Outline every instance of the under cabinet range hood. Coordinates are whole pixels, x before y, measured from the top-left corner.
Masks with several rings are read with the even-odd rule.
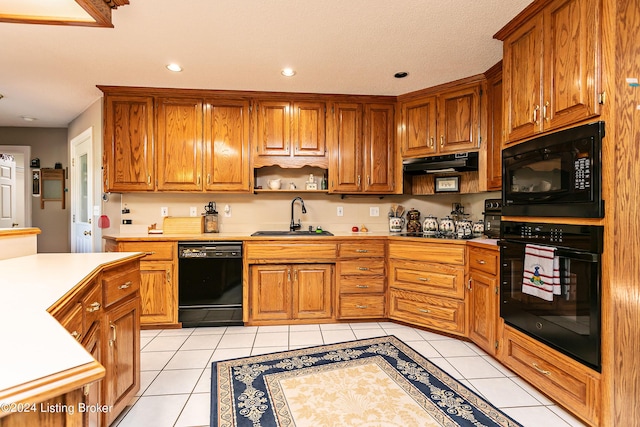
[[[429,173],[451,172],[478,171],[478,152],[466,152],[453,154],[419,158],[403,159],[403,172],[408,175],[419,175]]]

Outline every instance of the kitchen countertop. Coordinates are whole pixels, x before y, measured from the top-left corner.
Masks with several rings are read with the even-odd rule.
[[[102,235],[104,239],[112,239],[120,241],[205,241],[226,240],[257,241],[277,240],[279,241],[294,240],[317,241],[335,240],[354,239],[373,239],[388,238],[394,241],[418,241],[434,243],[461,244],[465,244],[469,242],[494,246],[497,245],[497,239],[480,238],[468,239],[450,239],[400,236],[396,234],[388,232],[369,232],[365,233],[357,232],[336,232],[330,231],[335,235],[331,236],[251,236],[252,232],[232,232],[189,234],[157,234],[135,233],[115,233]]]
[[[64,376],[65,371],[78,373],[78,368],[83,366],[95,373],[97,362],[46,310],[73,290],[79,283],[99,269],[122,260],[133,259],[141,255],[137,253],[97,253],[77,254],[59,253],[30,255],[0,261],[0,291],[4,297],[0,301],[0,324],[4,326],[2,340],[4,351],[0,352],[0,403],[29,402],[29,396],[39,396],[38,386],[52,388],[57,380],[69,382],[69,376]],[[0,412],[0,417],[7,414]]]

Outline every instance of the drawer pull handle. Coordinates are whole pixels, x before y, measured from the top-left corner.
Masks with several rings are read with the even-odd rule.
[[[73,336],[79,343],[81,336],[81,334],[74,330],[71,334],[72,338]]]
[[[112,333],[112,337],[109,341],[109,345],[112,346],[116,343],[117,337],[117,328],[115,324],[111,322],[110,321],[109,326],[111,329]]]
[[[364,309],[368,308],[368,305],[356,305],[356,308],[360,309]]]
[[[431,310],[425,309],[420,309],[418,310],[422,313],[431,313]]]
[[[369,288],[369,285],[356,285],[357,288]]]
[[[132,286],[132,282],[130,281],[128,281],[123,284],[119,286],[118,285],[118,290],[119,289],[123,290],[128,288]]]
[[[478,264],[484,265],[485,263],[486,265],[486,261],[484,260],[476,260]]]
[[[155,251],[151,251],[149,252],[145,252],[146,257],[147,256],[150,256],[155,255]]]
[[[358,267],[358,270],[363,271],[369,271],[369,268],[367,267]]]
[[[547,370],[545,370],[541,368],[534,362],[533,361],[532,365],[537,371],[547,376],[550,376],[551,374],[551,372]]]
[[[359,253],[368,253],[368,250],[366,249],[358,249],[354,252]]]
[[[426,282],[430,281],[429,280],[429,278],[427,277],[418,277],[418,280]]]
[[[94,302],[90,304],[86,309],[87,312],[92,313],[97,311],[101,308],[101,304],[98,302]]]

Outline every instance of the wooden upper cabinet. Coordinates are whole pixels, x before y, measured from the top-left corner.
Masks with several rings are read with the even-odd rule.
[[[395,130],[394,105],[386,104],[365,104],[364,112],[365,116],[364,131],[364,171],[363,192],[378,193],[389,193],[394,191],[395,151],[394,136]]]
[[[157,190],[202,190],[202,184],[203,108],[202,99],[172,98],[158,98],[156,102],[157,118],[157,153],[158,175]]]
[[[261,156],[326,156],[325,119],[325,102],[259,101],[257,105],[257,134],[257,153]]]
[[[357,192],[361,191],[362,151],[362,123],[363,109],[362,104],[354,103],[338,103],[333,106],[333,134],[334,140],[330,152],[329,184],[331,191],[340,192]]]
[[[293,134],[294,156],[326,156],[326,104],[323,102],[293,102]]]
[[[476,80],[438,89],[431,89],[422,96],[416,98],[414,93],[411,100],[401,101],[402,126],[401,137],[401,154],[403,158],[412,158],[478,149],[480,145],[480,109],[481,81]]]
[[[394,104],[385,104],[335,103],[333,107],[333,144],[330,151],[330,166],[329,171],[330,191],[340,193],[390,193],[394,191],[395,155],[394,135],[395,131]]]
[[[404,103],[402,105],[403,128],[402,129],[402,156],[407,158],[414,157],[421,157],[436,153],[436,110],[437,96],[429,96],[424,98]]]
[[[577,123],[600,114],[600,45],[601,41],[600,2],[589,0],[554,0],[524,22],[513,21],[494,36],[504,41],[504,125],[506,143],[530,137],[538,133],[556,129]]]
[[[487,161],[487,191],[502,190],[502,166],[501,151],[503,143],[503,128],[502,124],[503,116],[503,91],[502,60],[485,73],[487,80],[487,137],[486,146],[487,153],[486,157]]]
[[[205,147],[204,166],[205,176],[204,189],[212,191],[249,191],[250,187],[249,176],[249,102],[245,100],[230,101],[208,100],[205,107],[204,134]]]
[[[480,82],[470,86],[442,93],[438,97],[438,149],[440,153],[465,151],[478,148],[480,144]]]
[[[155,185],[153,142],[153,98],[149,96],[114,96],[105,96],[104,162],[105,166],[105,191],[152,191]]]

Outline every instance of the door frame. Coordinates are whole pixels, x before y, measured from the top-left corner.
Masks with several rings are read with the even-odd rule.
[[[10,154],[14,154],[18,153],[23,155],[23,164],[21,165],[24,169],[24,179],[23,198],[22,203],[24,203],[24,223],[23,227],[32,227],[32,205],[33,201],[32,190],[31,157],[31,146],[5,145],[0,145],[0,152]]]
[[[90,246],[92,251],[94,250],[96,225],[93,219],[94,215],[93,208],[94,203],[93,196],[94,187],[93,152],[93,127],[91,126],[70,140],[69,146],[70,148],[70,158],[71,162],[75,162],[76,150],[76,146],[80,144],[88,141],[87,158],[88,180],[87,184],[89,209],[88,214],[90,220],[91,230],[90,238],[91,242]],[[78,188],[75,188],[78,180],[78,168],[70,167],[69,187],[71,188],[70,201],[71,206],[70,225],[70,237],[71,251],[75,252],[75,238],[74,217],[78,208],[76,198]]]

